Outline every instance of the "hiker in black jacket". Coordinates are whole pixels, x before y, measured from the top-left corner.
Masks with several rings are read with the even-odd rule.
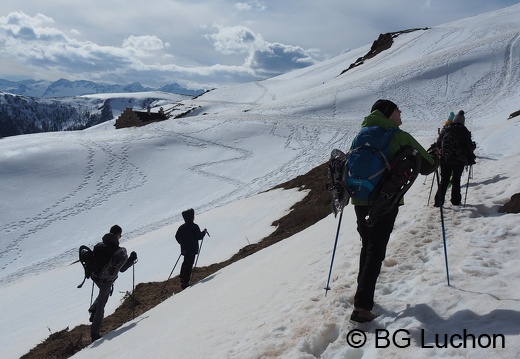
[[[461,193],[461,179],[465,166],[476,164],[474,152],[476,146],[471,137],[471,133],[465,126],[465,116],[464,111],[460,110],[455,116],[452,123],[442,128],[436,142],[437,146],[441,149],[440,172],[440,182],[438,190],[435,196],[434,206],[437,207],[444,205],[445,198],[450,182],[452,187],[451,192],[451,203],[454,205],[461,205],[462,196]]]
[[[184,289],[190,285],[190,281],[192,270],[196,255],[199,253],[199,241],[203,239],[208,230],[204,229],[202,232],[199,226],[194,221],[195,214],[193,209],[189,209],[181,213],[185,222],[185,223],[180,226],[174,236],[181,247],[181,253],[184,257],[180,272],[181,288]]]
[[[99,293],[96,299],[89,309],[91,325],[91,338],[93,342],[101,337],[100,331],[104,314],[105,306],[113,290],[113,285],[118,276],[118,272],[125,272],[128,268],[134,264],[137,259],[137,255],[134,251],[128,256],[125,248],[119,246],[119,241],[122,235],[122,228],[117,225],[111,226],[110,233],[104,235],[101,242],[94,246],[95,269],[92,275],[92,279],[99,289]]]

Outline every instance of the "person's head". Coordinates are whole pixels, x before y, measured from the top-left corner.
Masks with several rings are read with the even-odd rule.
[[[453,123],[458,123],[464,125],[465,123],[465,114],[463,110],[460,110],[455,116],[453,120]]]
[[[383,99],[379,99],[372,105],[371,112],[378,110],[386,117],[395,122],[398,126],[402,124],[401,117],[401,112],[397,105],[393,102],[389,100]]]
[[[110,228],[110,233],[115,235],[118,239],[120,239],[122,235],[122,229],[119,225],[115,225]]]
[[[186,223],[187,222],[193,222],[194,220],[195,214],[194,209],[191,208],[182,212],[182,216]]]

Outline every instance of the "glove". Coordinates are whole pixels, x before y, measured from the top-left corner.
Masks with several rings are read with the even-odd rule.
[[[436,157],[440,157],[440,151],[439,146],[438,148],[436,144],[432,144],[428,150],[427,149],[428,154],[429,154]]]
[[[135,251],[132,251],[129,257],[129,260],[134,263],[135,263],[137,259],[137,255]]]

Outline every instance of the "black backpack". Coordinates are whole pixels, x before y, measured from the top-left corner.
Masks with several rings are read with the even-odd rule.
[[[441,148],[442,158],[444,162],[451,162],[455,160],[461,156],[463,152],[463,146],[460,137],[460,132],[458,128],[452,125],[450,125],[445,128],[445,132],[442,138],[441,143]]]
[[[81,284],[76,288],[80,288],[84,285],[85,280],[91,278],[93,273],[95,269],[95,262],[94,253],[88,246],[82,245],[79,249],[79,261],[82,265],[84,269],[84,278]]]
[[[77,288],[81,288],[87,278],[95,281],[106,282],[115,280],[119,271],[123,266],[128,258],[126,253],[126,249],[122,247],[118,247],[116,250],[110,249],[105,243],[101,242],[94,246],[93,250],[84,245],[80,246],[79,251],[79,261],[82,265],[84,269],[84,278],[82,282]]]

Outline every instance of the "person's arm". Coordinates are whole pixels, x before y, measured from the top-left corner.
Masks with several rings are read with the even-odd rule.
[[[135,251],[132,251],[130,255],[124,264],[119,271],[122,272],[124,272],[135,263],[137,259],[137,255]]]
[[[395,134],[394,139],[392,143],[392,150],[394,154],[398,149],[402,147],[407,145],[413,148],[418,150],[421,157],[421,164],[419,172],[423,175],[427,175],[435,171],[438,167],[440,162],[439,153],[439,149],[436,144],[432,145],[428,151],[423,148],[421,144],[415,140],[415,138],[408,133],[404,131],[400,130]]]
[[[202,232],[197,224],[195,224],[196,228],[197,238],[199,241],[203,239],[207,232],[207,231],[205,228]]]

